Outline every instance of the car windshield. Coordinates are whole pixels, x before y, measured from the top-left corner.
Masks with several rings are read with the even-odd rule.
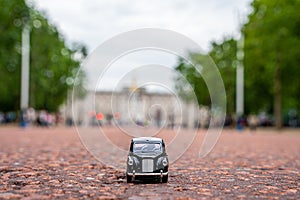
[[[134,143],[133,146],[133,152],[136,153],[152,153],[150,152],[161,153],[162,151],[161,144],[159,143]]]

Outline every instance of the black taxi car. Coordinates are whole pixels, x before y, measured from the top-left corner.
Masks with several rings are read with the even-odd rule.
[[[163,183],[166,183],[168,180],[168,171],[169,163],[164,141],[160,138],[150,137],[141,137],[139,138],[134,138],[131,140],[130,149],[127,160],[127,164],[126,177],[128,183],[132,182],[136,180],[158,180]]]

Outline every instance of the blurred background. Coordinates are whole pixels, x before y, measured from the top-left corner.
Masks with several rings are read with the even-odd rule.
[[[120,33],[135,29],[148,27],[169,29],[183,34],[197,42],[203,48],[203,52],[189,52],[189,58],[196,64],[205,65],[204,55],[209,55],[217,66],[223,79],[227,97],[227,109],[225,126],[241,129],[248,126],[253,130],[258,126],[272,126],[279,129],[283,127],[299,127],[300,97],[299,59],[300,51],[300,2],[296,0],[288,1],[254,0],[240,1],[236,0],[216,1],[155,1],[150,4],[146,1],[98,1],[68,0],[64,1],[52,0],[0,0],[0,124],[20,124],[23,128],[30,125],[47,126],[66,125],[70,126],[74,124],[71,112],[71,101],[73,85],[83,88],[74,97],[79,104],[89,97],[90,91],[86,90],[87,79],[85,73],[79,70],[81,63],[99,44]],[[206,84],[197,70],[190,64],[179,58],[173,57],[168,60],[168,65],[184,76],[195,92],[198,105],[187,109],[197,109],[201,115],[196,122],[177,124],[173,116],[162,117],[158,111],[153,114],[156,118],[154,126],[160,124],[161,120],[169,121],[166,126],[207,127],[211,103]],[[90,125],[99,120],[101,125],[108,125],[124,116],[104,109],[108,107],[103,100],[112,88],[108,78],[106,87],[98,91],[99,108],[84,114],[90,117]],[[172,99],[168,93],[148,91],[141,88],[137,90],[136,85],[140,78],[135,75],[122,87],[127,91],[137,91],[136,101],[147,102],[150,96],[159,98],[168,103]],[[174,82],[179,95],[186,84],[178,79]],[[137,123],[143,126],[145,122],[141,116]],[[166,58],[162,55],[162,64]]]

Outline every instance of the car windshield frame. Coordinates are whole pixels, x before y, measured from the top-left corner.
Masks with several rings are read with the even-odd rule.
[[[133,147],[132,152],[135,153],[161,153],[163,152],[162,145],[161,143],[157,142],[150,143],[144,142],[135,142],[134,144],[133,142]]]

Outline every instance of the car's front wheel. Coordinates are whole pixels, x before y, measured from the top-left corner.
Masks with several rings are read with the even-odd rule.
[[[164,176],[162,178],[162,183],[167,183],[168,181],[168,175]]]
[[[127,174],[126,175],[127,183],[132,183],[132,176],[131,176]]]

